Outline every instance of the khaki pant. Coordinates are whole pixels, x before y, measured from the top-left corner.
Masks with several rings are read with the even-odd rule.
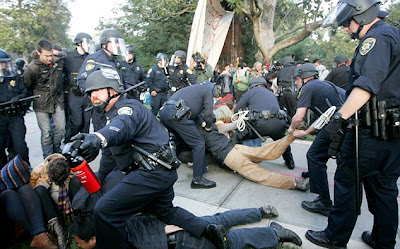
[[[283,138],[267,144],[261,147],[249,147],[242,145],[237,145],[229,152],[224,161],[224,164],[249,180],[268,186],[285,189],[295,189],[295,177],[283,175],[278,173],[271,172],[260,166],[255,163],[264,160],[273,160],[278,158],[283,154],[286,149],[296,138],[290,134]]]

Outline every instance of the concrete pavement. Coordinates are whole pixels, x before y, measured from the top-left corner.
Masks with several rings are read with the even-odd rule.
[[[309,192],[303,192],[296,190],[290,190],[278,189],[261,185],[250,181],[235,173],[221,168],[211,159],[208,164],[208,172],[205,176],[209,179],[217,182],[217,187],[212,189],[191,189],[190,184],[192,177],[192,170],[187,164],[182,164],[178,171],[179,178],[175,185],[175,196],[174,204],[187,209],[197,215],[208,215],[231,209],[257,207],[264,205],[274,205],[280,214],[274,220],[297,233],[303,239],[303,249],[321,248],[309,242],[304,236],[307,229],[322,230],[327,226],[327,217],[321,215],[308,212],[301,208],[301,201],[306,200],[314,200],[317,196]],[[301,177],[301,173],[307,170],[306,154],[311,142],[296,140],[292,145],[292,151],[296,165],[295,170],[288,170],[282,158],[271,161],[263,161],[260,165],[274,172]],[[30,151],[30,161],[33,166],[37,165],[43,161],[40,140],[40,131],[37,125],[36,116],[32,111],[25,116],[25,123],[27,127],[27,135],[26,140]],[[369,213],[366,200],[364,196],[361,212],[347,248],[354,249],[370,248],[360,240],[362,232],[366,230],[371,230],[373,222],[373,216]],[[336,166],[332,159],[328,163],[328,175],[332,199],[333,201],[333,179]],[[272,220],[263,220],[262,222],[245,226],[267,226]],[[99,156],[95,161],[91,162],[90,166],[96,171],[99,165]],[[398,232],[396,249],[400,249],[400,236]],[[400,188],[400,180],[397,184]]]

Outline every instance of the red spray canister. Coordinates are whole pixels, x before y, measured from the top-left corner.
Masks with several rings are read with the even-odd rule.
[[[99,181],[94,173],[87,163],[85,159],[84,159],[82,163],[74,168],[70,168],[81,183],[90,195],[91,194],[97,192],[101,187],[101,185]]]
[[[69,166],[71,170],[81,183],[84,188],[85,188],[90,195],[96,192],[101,188],[101,184],[92,170],[87,163],[86,159],[79,155],[78,156],[78,151],[82,141],[78,140],[72,142],[65,145],[62,153],[67,159]]]

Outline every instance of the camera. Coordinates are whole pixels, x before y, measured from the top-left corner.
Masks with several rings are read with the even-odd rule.
[[[205,60],[198,51],[197,53],[196,51],[196,53],[192,55],[192,57],[196,63],[195,70],[203,70],[202,66],[201,64],[205,65]]]

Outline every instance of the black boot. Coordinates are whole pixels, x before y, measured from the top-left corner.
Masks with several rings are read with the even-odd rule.
[[[376,249],[377,248],[378,248],[375,243],[375,242],[372,237],[371,234],[372,233],[368,231],[364,231],[362,234],[362,239],[366,244],[372,248]]]
[[[49,232],[52,236],[56,238],[59,249],[65,249],[68,243],[68,233],[65,228],[61,221],[56,217],[51,219],[50,219],[47,226]]]
[[[270,226],[275,232],[278,238],[279,242],[290,242],[296,245],[300,246],[302,245],[302,241],[300,237],[294,232],[288,229],[283,228],[282,226],[275,222],[271,222]]]
[[[194,177],[191,183],[191,188],[197,189],[202,188],[212,188],[216,187],[216,183],[213,181],[207,179],[202,176],[197,176],[199,177]]]
[[[284,162],[285,160],[285,164],[289,169],[293,169],[295,168],[295,164],[293,158],[292,153],[284,153],[283,156]]]
[[[209,240],[219,249],[227,249],[231,247],[231,241],[230,241],[228,236],[227,235],[227,231],[224,226],[220,225],[213,224],[209,224],[203,233],[204,236]]]
[[[319,213],[325,216],[329,216],[332,205],[332,203],[329,199],[329,201],[324,200],[318,196],[314,201],[303,201],[301,205],[304,209],[310,212]]]

